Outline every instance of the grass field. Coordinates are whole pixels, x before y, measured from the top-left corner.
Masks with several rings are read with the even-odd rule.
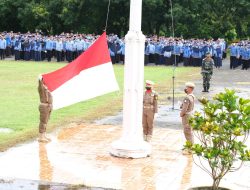
[[[38,107],[39,103],[39,96],[37,90],[39,74],[53,71],[64,66],[65,63],[30,62],[0,61],[0,124],[0,128],[7,128],[13,131],[9,133],[0,132],[0,151],[2,151],[21,142],[36,138],[38,133],[39,115]],[[108,94],[83,102],[64,108],[52,112],[48,127],[48,132],[56,128],[66,126],[72,122],[90,122],[96,119],[99,119],[105,116],[113,114],[122,109],[123,87],[123,83],[124,65],[114,65],[116,77],[120,87],[120,91]],[[145,69],[145,79],[153,80],[157,83],[156,90],[161,93],[167,93],[171,91],[173,67],[155,66],[147,66]],[[176,76],[181,80],[185,81],[191,73],[196,73],[198,68],[180,68],[175,71]]]

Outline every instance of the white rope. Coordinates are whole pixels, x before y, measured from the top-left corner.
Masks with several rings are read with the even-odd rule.
[[[107,26],[109,15],[110,1],[111,0],[109,0],[107,13],[106,18],[106,22],[104,31],[106,31],[107,27]]]
[[[175,54],[175,58],[174,62],[173,67],[172,84],[173,86],[172,101],[172,110],[176,109],[175,108],[175,104],[174,102],[175,100],[175,95],[174,97],[175,91],[175,78],[176,62],[176,56]],[[169,0],[170,2],[171,19],[172,21],[172,34],[173,38],[175,37],[174,24],[173,11],[172,0]]]
[[[173,12],[172,4],[172,0],[170,0],[171,13],[172,27],[173,39],[175,36],[174,25]]]

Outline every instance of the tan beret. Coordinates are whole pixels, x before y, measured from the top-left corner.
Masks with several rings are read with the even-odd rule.
[[[150,87],[154,85],[154,82],[150,81],[151,80],[146,80],[146,86]]]
[[[186,84],[185,82],[185,86],[188,87],[195,88],[195,84],[191,82],[187,82]]]

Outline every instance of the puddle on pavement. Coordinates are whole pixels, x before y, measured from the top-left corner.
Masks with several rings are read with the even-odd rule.
[[[37,181],[30,180],[14,179],[0,179],[0,189],[5,190],[115,190],[113,189],[102,188],[96,187],[87,187],[83,185],[75,185],[56,183],[52,183]]]
[[[9,133],[13,132],[13,130],[8,128],[0,128],[0,133]]]

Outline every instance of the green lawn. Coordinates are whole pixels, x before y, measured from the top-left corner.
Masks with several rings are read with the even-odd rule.
[[[37,90],[38,80],[38,75],[42,73],[53,71],[65,65],[65,63],[30,62],[0,61],[0,112],[0,128],[8,128],[14,131],[10,133],[0,133],[0,152],[16,144],[36,137],[38,132],[39,116],[38,106],[39,104],[39,98]],[[53,111],[49,123],[48,130],[50,131],[56,128],[65,126],[69,123],[74,122],[90,122],[105,116],[113,114],[122,109],[123,85],[123,73],[124,69],[123,65],[114,65],[115,72],[121,91],[108,94],[58,110]],[[157,91],[164,93],[172,89],[170,89],[172,82],[172,67],[156,66],[147,66],[145,69],[145,79],[149,79],[155,81],[157,84]],[[175,75],[183,78],[189,73],[196,72],[198,68],[178,68]]]

